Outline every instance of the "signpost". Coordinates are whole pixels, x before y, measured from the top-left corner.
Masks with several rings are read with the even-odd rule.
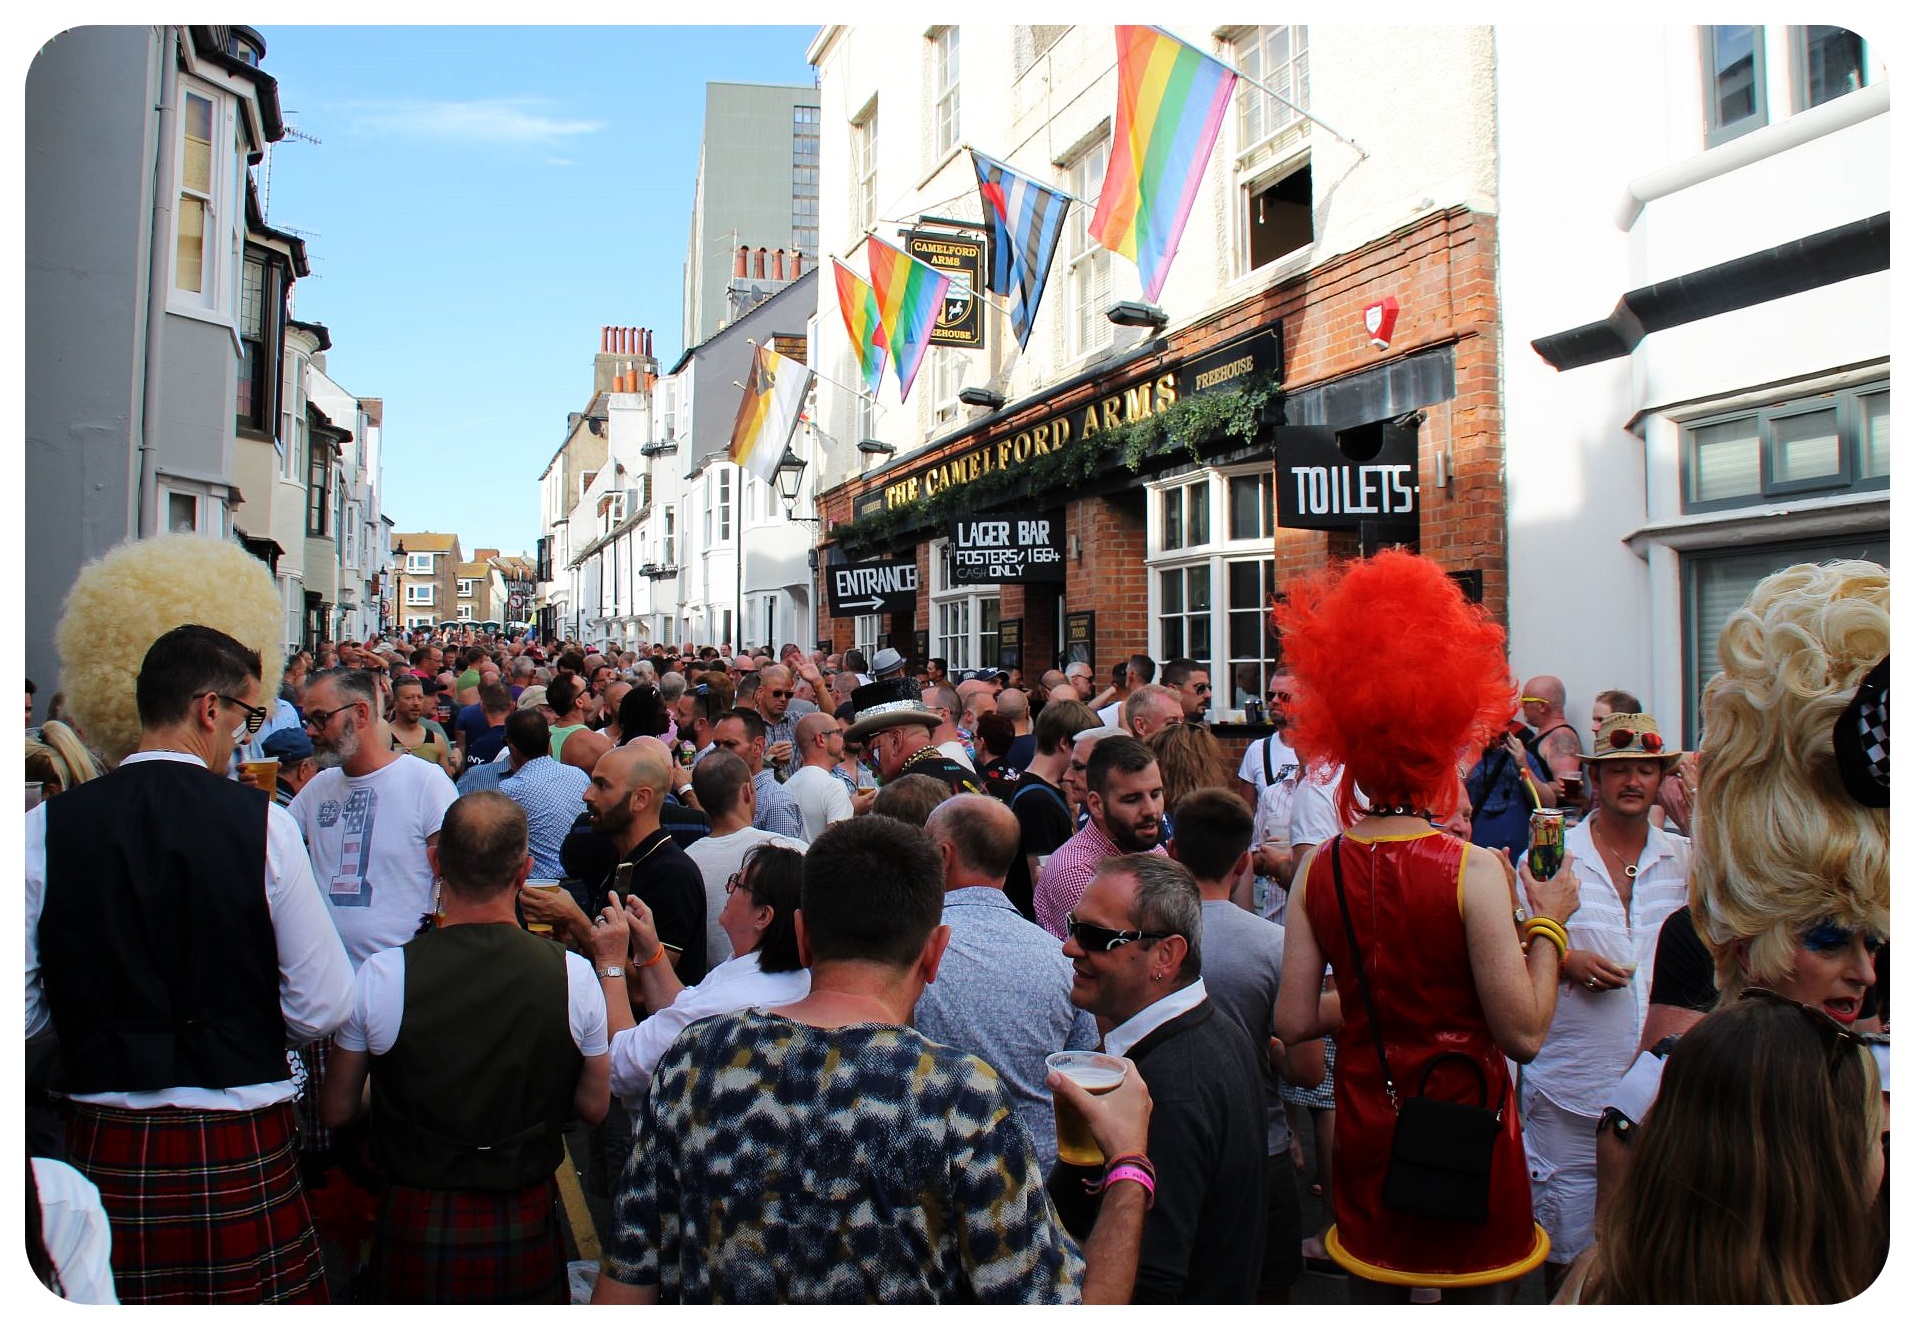
[[[1064,581],[1064,520],[1061,512],[1046,514],[1008,514],[979,518],[963,517],[954,521],[950,531],[951,580],[953,584],[1059,582]]]
[[[943,232],[909,231],[903,235],[905,251],[953,280],[928,340],[934,345],[979,349],[984,345],[982,292],[985,280],[985,240],[979,236]]]
[[[915,610],[918,587],[918,568],[914,554],[906,560],[885,562],[828,566],[826,572],[829,608],[831,616],[904,612]]]

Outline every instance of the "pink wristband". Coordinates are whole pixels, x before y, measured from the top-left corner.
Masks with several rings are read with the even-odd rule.
[[[1100,1190],[1107,1190],[1112,1183],[1119,1180],[1129,1180],[1140,1184],[1146,1192],[1147,1209],[1154,1204],[1154,1180],[1142,1169],[1130,1164],[1123,1164],[1109,1169],[1104,1176]]]

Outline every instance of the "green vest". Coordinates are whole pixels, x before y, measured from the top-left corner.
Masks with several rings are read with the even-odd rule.
[[[390,1051],[371,1060],[371,1141],[374,1157],[392,1180],[402,1185],[443,1190],[513,1191],[551,1175],[562,1161],[563,1135],[583,1061],[570,1032],[565,951],[558,943],[506,923],[460,925],[424,934],[405,944],[404,1010],[399,1036]]]

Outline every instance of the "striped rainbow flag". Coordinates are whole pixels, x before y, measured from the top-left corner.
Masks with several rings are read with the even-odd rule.
[[[941,312],[950,279],[931,266],[874,237],[867,238],[868,263],[882,330],[900,386],[900,399],[907,397],[929,345],[929,338]]]
[[[867,392],[875,397],[880,387],[886,359],[886,345],[876,295],[871,285],[838,260],[832,258],[839,306],[847,333],[857,356],[862,380]]]
[[[1140,26],[1117,26],[1118,101],[1111,155],[1089,231],[1106,248],[1130,257],[1138,267],[1146,301],[1158,300],[1238,76],[1228,66],[1159,30]]]

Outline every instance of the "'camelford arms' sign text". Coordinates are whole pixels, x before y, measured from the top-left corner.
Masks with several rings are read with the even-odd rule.
[[[903,562],[834,565],[826,568],[829,608],[832,616],[899,612],[913,610],[918,586],[918,570],[914,555]]]
[[[964,518],[953,523],[950,542],[951,580],[954,584],[1056,581],[1064,580],[1064,560],[1061,545],[1064,525],[1061,513],[1038,516],[1012,515],[980,519]]]

